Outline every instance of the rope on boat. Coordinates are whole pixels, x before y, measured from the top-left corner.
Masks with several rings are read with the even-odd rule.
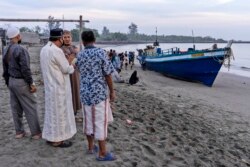
[[[231,63],[232,58],[234,60],[235,60],[232,48],[230,47],[231,48],[226,48],[226,54],[224,55],[223,64],[227,69],[228,67],[228,71],[229,71]]]

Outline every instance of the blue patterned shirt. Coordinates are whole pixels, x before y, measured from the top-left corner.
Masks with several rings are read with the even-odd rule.
[[[103,101],[107,98],[108,94],[108,90],[107,83],[105,79],[105,75],[110,75],[114,70],[114,68],[111,63],[107,58],[107,56],[104,50],[100,48],[96,48],[92,46],[93,47],[87,47],[79,53],[78,52],[76,65],[80,73],[80,94],[81,102],[85,105],[94,105],[99,103]]]

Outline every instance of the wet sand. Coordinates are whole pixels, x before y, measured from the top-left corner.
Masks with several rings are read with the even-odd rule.
[[[196,83],[192,83],[168,78],[160,74],[150,71],[142,71],[138,64],[133,68],[138,71],[140,82],[133,86],[124,83],[120,84],[115,84],[117,98],[114,104],[114,122],[109,126],[108,143],[108,149],[113,151],[117,155],[118,159],[113,162],[97,162],[94,155],[86,155],[87,142],[85,137],[82,133],[82,124],[78,123],[77,126],[78,132],[73,138],[73,146],[65,149],[59,148],[54,148],[47,145],[44,140],[31,140],[29,136],[19,140],[13,138],[15,133],[9,103],[9,95],[7,87],[4,84],[3,80],[0,81],[0,134],[0,166],[6,167],[25,166],[30,167],[37,166],[41,167],[48,166],[58,167],[75,166],[110,166],[117,167],[124,166],[128,167],[132,166],[145,167],[151,166],[182,167],[238,166],[246,167],[250,165],[250,131],[249,127],[250,119],[250,105],[249,101],[250,97],[250,79],[233,75],[222,73],[219,74],[212,88]],[[38,87],[37,95],[39,118],[42,126],[43,124],[44,108],[44,92],[43,88],[39,62],[39,47],[28,48],[31,56],[31,65],[33,76]],[[121,73],[124,78],[128,78],[134,70],[128,70]],[[127,118],[132,121],[131,125],[126,123]],[[29,131],[26,121],[25,122],[25,129]],[[0,64],[0,71],[2,74],[2,64]]]

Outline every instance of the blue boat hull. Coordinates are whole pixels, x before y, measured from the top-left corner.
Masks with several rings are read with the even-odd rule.
[[[217,45],[215,43],[212,47],[212,49],[208,49],[196,50],[194,48],[190,48],[186,51],[182,51],[177,47],[172,48],[165,50],[161,50],[163,49],[157,47],[153,47],[149,45],[144,49],[138,49],[138,56],[137,58],[144,69],[147,69],[162,73],[168,76],[174,77],[180,79],[191,81],[200,82],[208,86],[212,86],[220,69],[222,65],[225,61],[225,59],[228,59],[228,65],[230,65],[230,60],[233,56],[231,46],[234,40],[230,40],[225,48],[217,48]]]
[[[189,59],[174,60],[170,61],[160,62],[150,62],[146,61],[146,67],[147,69],[159,72],[169,76],[185,80],[191,81],[200,82],[208,86],[212,86],[215,79],[222,65],[221,61],[222,62],[224,58],[224,55],[218,55],[220,56],[212,57],[205,57]]]

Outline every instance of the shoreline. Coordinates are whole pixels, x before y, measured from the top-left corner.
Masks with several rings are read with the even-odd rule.
[[[105,45],[105,44],[110,45],[122,45],[137,44],[145,44],[152,43],[152,44],[156,41],[97,41],[96,44],[100,44]],[[172,43],[189,44],[193,44],[193,42],[177,42],[179,41],[173,42],[163,42],[159,41],[160,45],[161,43],[165,44]],[[195,42],[195,44],[203,44],[207,43],[210,44],[214,43],[221,44],[225,44],[229,42]],[[237,44],[250,44],[250,41],[246,41],[240,42],[235,41],[232,43]]]

